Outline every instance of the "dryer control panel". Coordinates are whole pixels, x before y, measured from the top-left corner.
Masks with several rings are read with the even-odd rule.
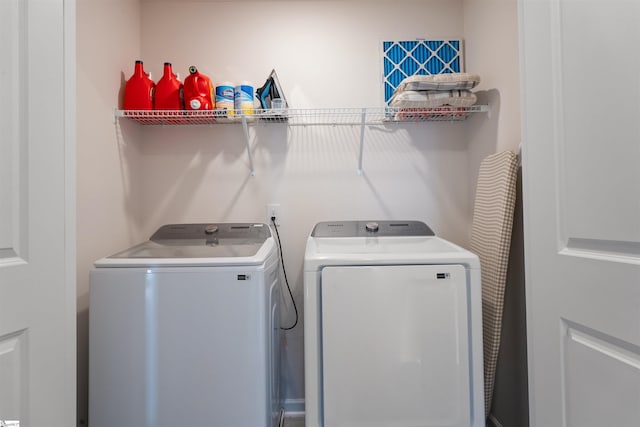
[[[423,222],[419,221],[387,221],[341,221],[319,222],[314,228],[311,234],[312,237],[370,237],[374,236],[381,237],[412,236],[434,236],[434,232]]]

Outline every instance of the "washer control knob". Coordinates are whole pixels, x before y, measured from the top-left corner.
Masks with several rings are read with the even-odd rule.
[[[205,229],[205,233],[209,235],[216,233],[218,230],[218,226],[214,225],[207,225]]]
[[[370,222],[366,223],[366,231],[371,232],[377,232],[379,229],[379,224],[376,222]]]

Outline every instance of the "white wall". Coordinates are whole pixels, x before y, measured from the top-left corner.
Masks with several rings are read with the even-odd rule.
[[[142,237],[136,227],[135,217],[140,214],[140,207],[128,197],[137,181],[133,175],[139,161],[138,146],[119,138],[112,120],[113,110],[118,103],[122,82],[133,72],[133,61],[140,55],[140,7],[137,1],[123,0],[77,0],[77,174],[77,237],[78,379],[78,418],[80,426],[87,423],[88,371],[88,330],[89,274],[93,261],[134,243]]]
[[[494,47],[492,37],[517,36],[515,16],[498,12],[490,24],[471,26],[472,15],[490,18],[474,0],[373,1],[247,1],[237,2],[97,0],[79,0],[78,49],[79,102],[78,205],[79,382],[79,412],[86,416],[86,349],[88,273],[92,261],[148,237],[160,225],[173,222],[266,221],[266,203],[281,203],[281,233],[288,276],[299,308],[302,304],[302,263],[306,237],[316,221],[336,219],[414,219],[426,221],[438,234],[466,247],[468,243],[475,178],[482,153],[512,146],[514,130],[504,112],[505,105],[514,106],[513,75],[517,79],[517,52],[509,52],[499,68],[485,56]],[[256,126],[249,129],[256,176],[250,177],[241,125],[183,127],[142,127],[123,120],[114,128],[110,118],[123,82],[132,72],[134,59],[142,58],[155,81],[161,76],[163,61],[171,61],[183,79],[192,63],[215,81],[249,80],[259,87],[275,67],[291,105],[298,108],[382,106],[380,45],[383,39],[412,39],[418,37],[465,37],[467,70],[481,75],[487,98],[500,94],[502,106],[488,119],[484,113],[462,123],[433,123],[367,127],[365,134],[364,176],[357,175],[359,128],[354,126],[292,127],[277,124]],[[304,397],[302,331],[302,324],[288,334],[284,359],[284,396],[292,400]]]

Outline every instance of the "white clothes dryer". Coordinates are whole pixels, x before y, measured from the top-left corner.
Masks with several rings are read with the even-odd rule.
[[[347,221],[317,223],[307,241],[304,266],[305,426],[310,427],[389,427],[393,426],[438,427],[484,427],[483,363],[480,264],[477,255],[434,235],[426,224],[416,221]]]
[[[278,254],[270,229],[266,224],[225,223],[221,224],[176,224],[162,226],[148,241],[96,262],[90,280],[90,335],[89,414],[92,427],[122,426],[163,427],[184,426],[277,427],[279,418],[279,362],[280,334],[278,310],[280,299]]]

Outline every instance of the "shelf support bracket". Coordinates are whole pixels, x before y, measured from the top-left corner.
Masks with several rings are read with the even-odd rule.
[[[241,116],[243,131],[245,138],[247,153],[249,161],[250,171],[250,176],[255,176],[255,172],[254,167],[253,160],[250,147],[250,140],[247,122],[247,119],[245,115]]]
[[[366,119],[366,113],[367,109],[362,107],[361,118],[360,141],[359,159],[358,164],[358,175],[363,175],[363,159],[364,139]]]

